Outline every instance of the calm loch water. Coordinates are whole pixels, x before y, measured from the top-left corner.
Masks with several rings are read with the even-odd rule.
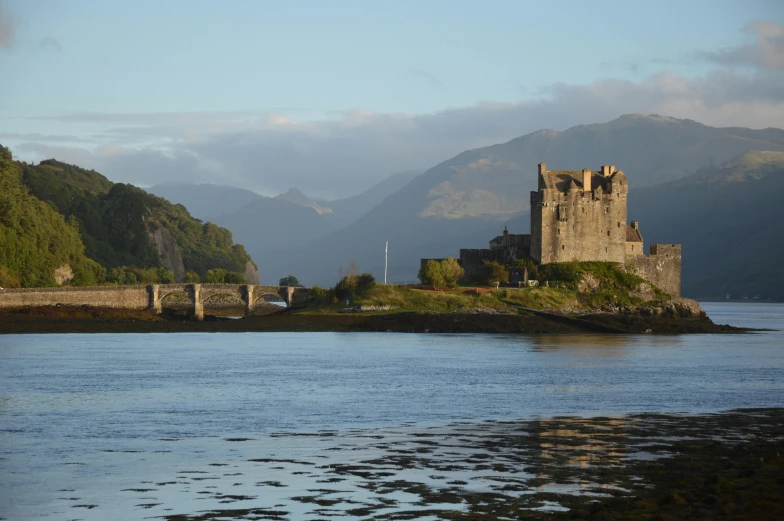
[[[563,336],[295,333],[200,334],[0,335],[0,519],[141,519],[232,510],[214,518],[283,519],[362,519],[398,510],[423,508],[422,491],[377,488],[380,477],[339,471],[348,465],[421,449],[424,437],[452,447],[439,456],[455,464],[440,469],[395,467],[393,477],[434,491],[442,482],[464,483],[467,488],[493,490],[493,469],[457,468],[476,449],[475,441],[494,434],[507,421],[558,416],[617,416],[641,412],[711,412],[746,407],[784,407],[784,332],[772,331],[740,335],[639,336],[572,335]],[[704,304],[715,322],[784,330],[784,304]],[[426,509],[461,509],[460,504],[441,505],[431,497]]]

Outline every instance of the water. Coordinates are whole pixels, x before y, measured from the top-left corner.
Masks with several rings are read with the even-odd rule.
[[[356,502],[377,505],[378,496],[361,477],[335,476],[334,467],[387,453],[391,446],[410,451],[423,430],[435,429],[441,440],[456,437],[455,429],[477,430],[485,420],[510,420],[557,416],[617,416],[637,412],[711,412],[739,407],[784,407],[784,332],[774,331],[742,335],[624,336],[610,335],[452,335],[363,333],[0,335],[0,519],[139,519],[223,508],[268,508],[253,515],[305,519],[329,515],[311,499],[330,482],[345,490],[339,500],[321,497],[320,501],[345,514]],[[777,329],[784,329],[784,304],[704,304],[714,322]],[[433,487],[432,469],[396,469],[401,478]],[[398,490],[383,497],[412,510],[421,498]],[[466,440],[453,446],[458,460],[474,447]],[[467,474],[454,470],[444,479],[459,480]],[[367,518],[367,511],[341,518]]]

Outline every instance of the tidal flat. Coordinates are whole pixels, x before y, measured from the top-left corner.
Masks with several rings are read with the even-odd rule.
[[[146,333],[265,332],[357,332],[551,334],[597,333],[632,334],[646,333],[663,334],[746,333],[752,329],[715,323],[708,317],[683,318],[648,317],[607,313],[598,313],[574,316],[543,312],[495,313],[489,312],[398,312],[349,314],[292,312],[275,306],[272,313],[242,317],[242,308],[222,310],[222,315],[205,315],[203,322],[191,320],[187,312],[167,310],[159,316],[148,310],[129,310],[91,307],[45,306],[28,308],[12,308],[0,310],[0,334],[43,333]]]
[[[597,417],[559,417],[520,421],[457,422],[424,428],[405,424],[396,428],[332,430],[307,433],[277,432],[259,438],[217,439],[212,442],[232,445],[221,457],[204,458],[187,439],[159,439],[170,449],[151,451],[133,445],[96,447],[95,457],[134,469],[155,458],[155,472],[135,483],[126,482],[123,488],[98,494],[75,485],[58,491],[54,519],[114,519],[113,512],[124,512],[123,518],[164,519],[168,521],[364,519],[399,520],[590,519],[783,519],[784,507],[781,494],[784,484],[784,408],[738,410],[714,414],[639,414]],[[90,461],[76,462],[72,465],[90,465]]]

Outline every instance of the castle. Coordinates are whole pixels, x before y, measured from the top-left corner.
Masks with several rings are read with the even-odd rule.
[[[512,235],[505,229],[503,235],[490,240],[489,249],[461,249],[459,262],[464,269],[466,280],[476,279],[480,275],[483,263],[487,260],[509,265],[516,259],[531,258],[539,264],[575,261],[604,261],[622,264],[629,270],[648,280],[672,296],[681,296],[681,246],[676,244],[652,244],[646,257],[642,235],[636,220],[627,225],[627,206],[628,180],[625,174],[612,165],[604,166],[597,172],[586,168],[581,171],[549,170],[544,162],[538,165],[538,190],[530,193],[530,235]],[[514,271],[511,277],[515,283],[521,274]]]

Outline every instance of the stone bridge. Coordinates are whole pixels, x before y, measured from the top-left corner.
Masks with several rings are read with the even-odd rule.
[[[192,311],[193,319],[202,320],[204,315],[204,309],[228,301],[244,308],[246,314],[250,314],[255,308],[258,301],[284,301],[288,307],[296,307],[307,302],[310,290],[302,287],[222,284],[161,284],[159,285],[75,287],[7,289],[0,291],[0,308],[17,307],[30,307],[54,305],[87,306],[132,309],[151,309],[160,314],[164,308],[185,306]]]

